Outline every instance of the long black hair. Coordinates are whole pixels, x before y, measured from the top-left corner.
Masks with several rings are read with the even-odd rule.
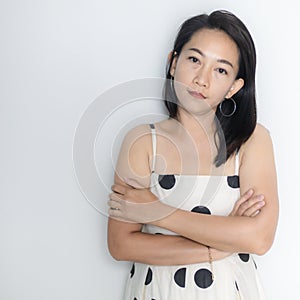
[[[244,86],[232,97],[236,103],[236,111],[232,116],[228,117],[224,116],[220,111],[220,103],[218,106],[215,115],[215,119],[218,124],[216,134],[220,139],[226,141],[217,145],[218,153],[214,161],[217,167],[224,163],[251,135],[255,128],[257,120],[256,108],[255,87],[256,52],[253,40],[248,30],[241,20],[231,13],[223,10],[213,11],[210,15],[204,14],[195,16],[185,21],[181,26],[175,40],[171,58],[167,64],[166,75],[166,80],[164,90],[164,101],[169,113],[169,117],[177,119],[178,107],[177,105],[178,101],[172,82],[173,78],[170,73],[171,66],[175,57],[180,55],[182,49],[186,43],[190,41],[194,33],[202,29],[216,29],[225,32],[235,43],[239,51],[239,70],[236,79],[241,78],[244,80]],[[222,111],[226,110],[226,103],[231,101],[224,101],[222,105]]]

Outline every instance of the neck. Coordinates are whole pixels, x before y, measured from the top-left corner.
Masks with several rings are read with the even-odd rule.
[[[201,115],[199,115],[191,114],[183,109],[179,108],[178,111],[178,120],[180,123],[189,134],[196,140],[200,141],[212,138],[215,132],[216,127],[214,119],[215,119],[215,115],[214,111],[211,111],[205,114]]]

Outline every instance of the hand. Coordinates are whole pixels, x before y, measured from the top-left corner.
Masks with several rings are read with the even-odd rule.
[[[125,185],[115,184],[111,187],[113,192],[109,195],[110,200],[107,204],[110,206],[109,213],[110,216],[122,221],[127,221],[137,223],[142,223],[142,224],[154,222],[160,219],[165,217],[174,211],[176,208],[163,204],[148,188],[144,188],[139,185],[136,181],[132,180],[126,180],[127,184]]]
[[[142,186],[136,181],[132,179],[125,179],[126,184],[125,185],[117,184],[112,185],[111,190],[112,188],[113,193],[111,194],[117,193],[115,194],[122,195],[122,199],[130,202],[142,204],[143,203],[145,204],[155,202],[159,200],[149,189]]]
[[[230,214],[230,216],[243,216],[254,217],[258,214],[259,214],[261,210],[265,204],[264,200],[263,202],[264,196],[262,195],[257,195],[253,196],[254,191],[252,190],[254,189],[250,189],[245,193],[244,193],[241,197],[235,204],[233,209]]]

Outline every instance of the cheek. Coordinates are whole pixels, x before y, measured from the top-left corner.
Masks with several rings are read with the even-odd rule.
[[[233,85],[233,81],[229,78],[223,78],[218,75],[213,75],[212,77],[212,81],[211,84],[218,88],[216,88],[216,92],[220,94],[224,94],[228,93],[228,92],[232,86]]]
[[[178,81],[182,82],[186,82],[190,80],[191,77],[192,79],[193,74],[193,70],[192,70],[185,65],[179,65],[176,69],[174,78]]]
[[[216,97],[218,102],[219,102],[223,101],[226,97],[228,93],[229,89],[223,89],[225,88],[221,89],[220,89],[215,96]]]

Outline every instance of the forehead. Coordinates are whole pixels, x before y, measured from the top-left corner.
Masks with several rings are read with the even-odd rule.
[[[192,36],[189,42],[184,45],[183,50],[186,50],[190,48],[197,48],[203,52],[206,56],[210,56],[218,58],[227,59],[234,63],[238,63],[239,53],[238,47],[228,34],[223,31],[215,29],[202,29],[195,32]]]

